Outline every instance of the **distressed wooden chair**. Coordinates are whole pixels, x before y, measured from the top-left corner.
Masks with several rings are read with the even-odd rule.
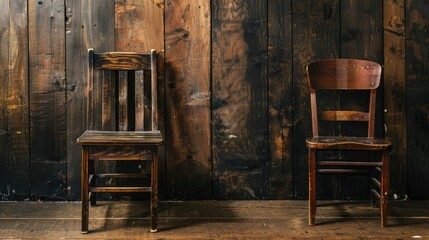
[[[157,232],[158,176],[158,146],[163,144],[163,137],[158,129],[157,104],[157,54],[155,50],[146,54],[123,52],[94,53],[93,49],[88,49],[88,76],[89,90],[88,97],[89,111],[88,116],[89,130],[85,131],[77,140],[78,144],[82,145],[81,189],[82,211],[82,232],[87,234],[89,219],[89,200],[92,206],[96,204],[96,198],[95,193],[123,192],[150,192],[150,222],[151,232]],[[150,161],[150,175],[148,170],[144,171],[136,167],[137,171],[121,173],[115,171],[99,173],[98,161],[115,161],[119,164],[128,163],[127,161],[145,161]],[[100,186],[98,179],[119,179],[124,182],[129,182],[128,187],[118,183],[114,186]],[[151,183],[144,186],[131,184],[134,178],[145,178]]]
[[[383,139],[374,138],[374,133],[376,98],[376,90],[379,85],[381,76],[381,66],[374,62],[362,60],[346,59],[330,59],[310,63],[307,68],[307,77],[310,93],[312,125],[312,132],[313,136],[306,139],[308,150],[309,182],[309,225],[315,225],[316,203],[316,173],[360,173],[364,170],[368,169],[375,173],[370,180],[372,186],[371,193],[380,199],[381,225],[383,227],[387,224],[388,212],[389,184],[389,159],[391,143]],[[369,100],[367,106],[361,107],[356,111],[340,109],[336,110],[318,109],[316,94],[320,92],[332,91],[366,90],[369,94]],[[366,136],[325,136],[319,133],[319,121],[354,122],[367,122]],[[321,157],[319,151],[365,151],[369,153],[365,159],[360,160],[334,159],[328,159]],[[342,101],[350,100],[342,97]],[[362,109],[369,109],[363,112]]]

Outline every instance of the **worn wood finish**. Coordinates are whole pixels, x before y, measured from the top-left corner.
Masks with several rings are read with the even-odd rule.
[[[29,146],[29,117],[28,106],[29,102],[28,89],[28,23],[27,16],[28,6],[27,1],[2,1],[1,6],[6,8],[7,12],[1,14],[0,21],[1,25],[0,29],[1,49],[1,78],[0,82],[2,83],[0,92],[1,96],[0,100],[2,108],[0,116],[0,139],[2,147],[0,147],[0,165],[7,170],[1,180],[0,187],[1,199],[9,200],[29,198],[30,192],[30,169]],[[1,174],[5,170],[1,170]]]
[[[7,100],[8,94],[6,87],[1,87],[0,90],[0,200],[10,200],[10,192],[8,188],[9,182],[9,153],[8,120],[8,115],[6,110],[8,102]],[[0,86],[8,86],[9,72],[9,52],[2,50],[5,49],[9,49],[9,34],[10,12],[5,12],[0,15],[0,35],[4,40],[0,41],[0,49],[2,49],[0,53]],[[0,9],[9,9],[9,1],[0,1]]]
[[[267,28],[267,1],[248,1],[244,0],[231,2],[225,1],[213,1],[213,33],[212,37],[213,45],[213,70],[212,74],[213,98],[212,102],[213,112],[213,169],[214,173],[213,180],[213,199],[262,199],[268,197],[268,187],[266,182],[268,171],[268,142],[266,137],[268,132],[267,107]]]
[[[29,1],[29,55],[30,119],[30,133],[31,181],[31,195],[40,199],[66,199],[67,191],[66,131],[66,117],[65,88],[66,84],[65,75],[65,29],[64,22],[65,10],[64,1]]]
[[[313,62],[307,66],[307,81],[309,85],[313,136],[306,139],[306,144],[308,148],[309,180],[309,225],[315,225],[316,201],[316,181],[317,173],[360,173],[362,169],[356,169],[356,167],[374,167],[381,170],[380,179],[380,191],[377,195],[380,199],[381,227],[387,226],[389,191],[389,158],[391,143],[385,139],[374,138],[374,127],[376,107],[376,92],[380,82],[381,76],[381,66],[375,62],[359,60],[345,59],[336,59],[334,60],[325,60]],[[317,105],[317,96],[320,91],[326,89],[337,91],[348,91],[365,90],[370,93],[366,104],[369,108],[364,113],[368,116],[366,120],[368,129],[366,137],[351,137],[350,131],[340,135],[331,136],[327,135],[319,135],[319,112],[325,109]],[[356,161],[354,157],[340,156],[337,160],[327,159],[318,156],[318,151],[346,151],[360,151],[367,152],[379,152],[382,154],[381,159],[377,160],[365,157]],[[340,122],[354,120],[352,115],[345,115],[351,118],[339,119]],[[349,106],[343,103],[347,100],[344,95],[341,101],[343,106]],[[331,121],[336,119],[327,119]]]
[[[269,133],[268,182],[268,198],[273,199],[293,199],[293,166],[292,143],[292,131],[293,121],[292,106],[293,102],[292,71],[292,39],[292,6],[291,1],[276,0],[274,1],[268,1],[268,82],[268,129]]]
[[[308,181],[307,150],[305,146],[305,141],[306,137],[311,136],[311,120],[308,88],[305,70],[307,65],[312,61],[329,58],[334,58],[339,56],[340,50],[339,28],[340,24],[340,12],[339,1],[334,0],[314,1],[302,1],[296,0],[292,2],[293,10],[293,64],[293,99],[294,118],[293,133],[294,185],[294,198],[299,199],[307,199]],[[326,199],[340,198],[340,194],[337,189],[339,178],[338,176],[322,176],[319,180],[319,189],[318,196],[322,199]],[[340,96],[328,96],[329,101],[321,101],[319,105],[328,106],[332,105],[332,98],[338,99]],[[331,126],[323,126],[328,133],[338,133],[339,129]]]
[[[165,40],[166,114],[166,140],[166,170],[167,182],[166,182],[168,197],[178,199],[186,198],[191,199],[211,199],[212,178],[210,145],[211,141],[210,126],[210,34],[211,27],[210,18],[210,1],[190,0],[188,1],[166,1],[165,10]]]
[[[324,223],[317,227],[307,226],[306,217],[307,206],[305,201],[199,201],[159,202],[160,231],[156,234],[151,234],[146,227],[149,222],[147,202],[127,201],[115,201],[113,202],[100,202],[100,205],[92,209],[91,227],[97,230],[84,236],[78,230],[80,224],[79,211],[79,204],[75,202],[0,202],[0,235],[18,239],[86,239],[171,239],[175,240],[204,239],[219,239],[223,240],[234,239],[273,239],[277,240],[288,239],[312,239],[316,240],[329,239],[396,239],[425,238],[429,237],[429,216],[428,201],[392,201],[390,220],[393,226],[388,228],[381,228],[376,224],[379,218],[378,213],[365,202],[345,202],[335,205],[331,205],[326,202],[320,202],[324,209],[318,213],[318,219]],[[127,219],[122,218],[123,215],[130,215]],[[143,209],[137,212],[133,209]]]
[[[101,0],[87,1],[80,1],[66,0],[66,51],[67,107],[67,177],[68,199],[79,199],[80,189],[80,167],[81,161],[80,148],[76,143],[76,138],[88,128],[87,114],[88,110],[87,102],[88,94],[87,69],[81,66],[86,66],[87,60],[87,49],[92,47],[101,52],[110,50],[114,48],[114,2]]]
[[[429,154],[429,83],[428,85],[429,77],[428,73],[429,67],[429,57],[427,49],[429,36],[427,29],[429,28],[429,9],[426,2],[419,0],[408,0],[406,3],[406,14],[408,18],[406,28],[406,34],[407,38],[406,47],[406,74],[407,118],[407,156],[409,196],[415,199],[425,199],[429,198],[429,190],[426,183],[429,182],[429,175],[426,170],[429,169],[429,161],[427,161]]]
[[[215,121],[218,116],[231,119],[230,125],[250,132],[254,127],[242,121],[235,113],[249,110],[246,105],[237,106],[235,111],[223,102],[208,97],[216,92],[216,79],[225,79],[213,66],[220,66],[218,51],[211,52],[211,44],[218,44],[215,31],[221,28],[224,36],[244,33],[233,42],[223,37],[221,51],[228,53],[227,48],[241,51],[241,46],[257,46],[267,50],[265,76],[260,79],[267,86],[259,88],[267,94],[262,113],[267,119],[257,127],[266,126],[264,140],[266,153],[265,174],[262,185],[251,178],[245,180],[229,177],[234,184],[225,185],[232,192],[238,189],[234,183],[263,186],[267,198],[306,198],[307,178],[307,166],[303,140],[310,134],[307,91],[303,79],[305,67],[310,61],[336,57],[370,59],[383,65],[385,78],[377,101],[376,136],[386,135],[396,147],[392,154],[391,185],[393,198],[425,198],[429,196],[419,176],[426,176],[426,143],[429,135],[426,131],[426,65],[425,44],[428,38],[425,31],[428,19],[427,4],[420,0],[408,0],[358,1],[354,0],[292,1],[273,0],[251,3],[254,8],[266,12],[261,23],[265,25],[266,41],[247,43],[241,40],[250,38],[252,31],[258,31],[246,15],[227,16],[240,11],[224,11],[221,17],[210,17],[219,12],[219,2],[154,0],[78,1],[64,0],[25,2],[5,0],[0,2],[0,86],[0,199],[60,199],[79,200],[79,166],[81,157],[74,141],[86,127],[87,107],[84,103],[89,95],[86,83],[86,70],[81,68],[88,46],[101,51],[146,52],[152,47],[160,51],[159,71],[160,131],[168,140],[167,148],[160,148],[160,191],[165,198],[212,198],[213,175],[220,174],[211,164],[215,158],[211,151],[231,154],[241,148],[227,143],[216,146]],[[318,197],[326,199],[367,199],[368,184],[361,181],[367,177],[320,177]],[[92,95],[93,101],[106,103],[91,116],[94,120],[93,129],[114,130],[118,122],[106,117],[116,110],[112,93],[105,92]],[[16,195],[10,179],[26,179],[27,194]],[[229,9],[244,8],[249,0],[221,2]],[[98,89],[111,83],[111,73],[104,73],[94,87]],[[26,80],[12,81],[20,64],[26,66]],[[324,106],[332,106],[331,99],[343,98],[347,95],[328,95],[319,102]],[[329,123],[320,126],[329,133],[337,132],[342,128]],[[140,118],[151,111],[150,101],[143,101],[145,111],[135,113]],[[238,68],[231,67],[222,74],[229,75],[232,85]],[[233,165],[224,165],[225,175],[237,176]],[[254,87],[251,83],[238,81],[242,93]],[[242,167],[253,174],[259,166],[245,162]],[[167,60],[167,85],[164,85],[163,59]],[[25,166],[9,165],[14,159],[25,159]],[[132,87],[142,81],[138,80],[127,84],[126,94],[132,93]],[[354,99],[350,106],[357,105],[361,98],[357,92],[350,95]],[[11,93],[9,89],[23,84],[23,91]],[[231,60],[231,65],[246,61],[245,57]],[[235,141],[238,134],[225,134],[229,141]],[[146,121],[142,127],[137,120],[133,125],[140,129],[151,124]],[[167,120],[168,132],[163,132],[164,117],[174,121]],[[260,54],[235,54],[256,59]],[[102,165],[98,168],[115,169],[122,166]],[[201,180],[205,183],[196,188],[188,187]],[[361,132],[365,122],[350,131]],[[27,116],[15,121],[25,108]],[[164,152],[173,150],[167,162]],[[12,60],[28,56],[22,63]],[[220,26],[211,28],[210,19]],[[348,186],[359,184],[358,191]],[[164,59],[164,46],[169,55]],[[53,123],[47,124],[49,118],[55,119]],[[135,170],[137,166],[123,166]],[[60,105],[65,97],[66,105]],[[165,112],[166,99],[169,107]],[[259,48],[248,48],[255,52]]]
[[[395,164],[391,164],[391,186],[393,199],[405,199],[408,192],[407,175],[407,149],[406,98],[406,90],[405,31],[405,0],[396,1],[394,0],[385,0],[383,3],[383,21],[384,31],[383,35],[384,41],[384,96],[385,112],[384,114],[387,131],[386,136],[392,143],[395,151],[391,156],[391,161]]]

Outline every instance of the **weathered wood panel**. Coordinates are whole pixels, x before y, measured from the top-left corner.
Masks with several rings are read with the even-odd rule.
[[[167,1],[165,7],[165,61],[166,95],[166,159],[167,194],[169,198],[208,199],[211,195],[211,179],[210,124],[210,11],[210,1],[198,0],[177,1]]]
[[[216,0],[212,2],[212,21],[213,25],[212,38],[212,92],[213,96],[212,103],[213,139],[212,143],[213,155],[213,199],[262,199],[268,197],[268,186],[267,182],[268,158],[267,83],[267,1],[253,0],[230,1]]]
[[[114,48],[114,1],[95,0],[91,1],[82,1],[66,0],[66,58],[67,100],[67,177],[68,195],[69,199],[79,199],[80,193],[80,177],[81,155],[81,149],[76,143],[76,138],[80,136],[88,127],[88,108],[89,84],[87,81],[87,49],[91,47],[97,52],[108,51]]]
[[[407,0],[406,5],[406,13],[407,17],[406,32],[407,39],[406,46],[406,63],[407,109],[407,145],[408,177],[409,195],[411,199],[429,199],[429,188],[426,186],[429,181],[429,173],[428,175],[429,163],[428,159],[429,153],[429,57],[429,3],[422,0]]]
[[[9,24],[10,12],[6,11],[1,13],[0,16],[0,86],[0,108],[0,200],[9,200],[9,173],[9,154],[8,131],[8,120],[6,108],[8,99],[7,98],[8,94],[7,92],[7,88],[2,86],[7,86],[9,77],[8,78],[9,55],[9,51],[5,51],[9,48]],[[0,9],[9,9],[9,1],[0,1]]]
[[[320,59],[338,57],[340,50],[340,9],[339,0],[307,1],[295,0],[292,2],[293,10],[293,77],[294,81],[293,86],[293,107],[294,111],[293,142],[294,176],[294,197],[297,199],[306,199],[308,194],[308,175],[307,152],[305,142],[305,138],[311,136],[311,122],[308,86],[306,80],[306,66],[311,62]],[[321,175],[318,179],[318,198],[339,198],[339,181],[338,176],[332,175]],[[331,102],[326,100],[318,103],[321,105],[327,106]],[[326,131],[337,131],[337,129],[331,129],[327,127]]]
[[[66,145],[66,114],[65,91],[65,32],[64,13],[65,9],[64,0],[54,1],[29,1],[29,52],[30,122],[30,132],[31,182],[31,195],[37,198],[60,199],[65,199],[67,194]]]
[[[158,53],[158,89],[159,129],[165,138],[164,116],[165,114],[165,93],[163,60],[164,38],[164,6],[163,1],[157,1],[121,0],[115,2],[115,43],[117,51],[121,51],[148,52],[152,49],[156,49]],[[166,164],[165,159],[165,145],[159,148],[159,192],[161,199],[165,194],[165,180],[164,176]],[[146,99],[142,99],[141,104],[145,105],[145,111],[139,114],[150,114],[150,102]],[[140,126],[143,127],[143,123],[139,124],[136,117],[136,128]],[[144,78],[145,86],[150,82],[150,79]],[[147,129],[149,122],[145,122],[144,125]],[[144,91],[150,90],[147,86]]]
[[[370,1],[349,0],[341,2],[341,58],[353,58],[370,60],[382,64],[383,56],[382,14],[383,10],[381,1]],[[369,184],[369,175],[362,175],[344,174],[341,178],[341,199],[368,199],[370,195]],[[365,106],[369,106],[368,97],[368,93],[357,91],[345,92],[341,94],[341,104],[344,109],[351,109],[358,110]],[[382,87],[378,89],[377,97],[375,133],[376,137],[383,137],[384,133],[383,120],[383,102]],[[358,136],[367,133],[363,129],[367,129],[367,124],[363,123],[350,122],[341,124],[343,134],[354,136]],[[355,152],[351,153],[342,153],[343,159],[363,160],[368,159],[368,154],[364,152],[359,153]]]
[[[391,178],[390,182],[392,197],[395,199],[405,199],[408,191],[407,185],[407,160],[406,111],[406,78],[405,55],[405,0],[383,0],[384,9],[383,13],[384,39],[384,102],[386,111],[385,115],[386,133],[386,138],[392,142],[393,146],[393,151],[391,156],[390,173]]]
[[[30,166],[29,153],[28,88],[28,40],[27,1],[11,1],[2,1],[0,5],[3,10],[9,10],[2,12],[0,19],[1,61],[0,59],[1,88],[0,92],[1,96],[0,101],[1,106],[0,123],[0,166],[5,169],[0,170],[2,174],[0,186],[1,199],[8,200],[20,199],[29,197],[30,193]]]
[[[269,141],[268,192],[269,199],[293,199],[293,167],[292,144],[292,128],[293,124],[292,107],[293,102],[292,53],[292,8],[291,1],[276,0],[274,1],[268,1],[268,103]]]

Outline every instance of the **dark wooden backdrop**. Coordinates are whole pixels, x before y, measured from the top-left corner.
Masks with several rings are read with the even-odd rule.
[[[160,155],[160,192],[163,199],[305,199],[307,195],[307,168],[305,138],[310,135],[309,99],[304,73],[305,65],[314,60],[337,57],[369,59],[383,64],[384,79],[378,102],[378,135],[388,137],[394,144],[391,167],[392,199],[429,199],[429,108],[429,2],[422,0],[144,0],[0,0],[0,200],[78,200],[80,196],[80,149],[75,140],[86,128],[87,99],[86,64],[86,49],[91,47],[98,51],[147,51],[154,48],[160,51],[159,95],[161,128],[166,140]],[[363,176],[340,176],[322,178],[319,196],[330,199],[368,199],[368,183]]]

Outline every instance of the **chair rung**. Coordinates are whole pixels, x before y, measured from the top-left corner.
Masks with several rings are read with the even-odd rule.
[[[378,187],[380,190],[381,184],[376,178],[372,177],[371,179],[372,183]]]
[[[376,190],[372,189],[371,192],[373,195],[379,199],[380,199],[380,195]]]
[[[141,174],[137,174],[119,173],[111,173],[109,174],[96,174],[95,177],[98,178],[148,178],[148,175]]]
[[[362,166],[367,167],[365,166],[372,167],[377,167],[382,166],[382,163],[380,162],[361,162],[337,161],[319,161],[318,160],[317,165],[322,166]]]
[[[89,190],[91,192],[151,192],[151,187],[90,187]]]
[[[317,172],[322,173],[355,173],[362,174],[367,173],[369,172],[365,170],[351,169],[317,169]]]

